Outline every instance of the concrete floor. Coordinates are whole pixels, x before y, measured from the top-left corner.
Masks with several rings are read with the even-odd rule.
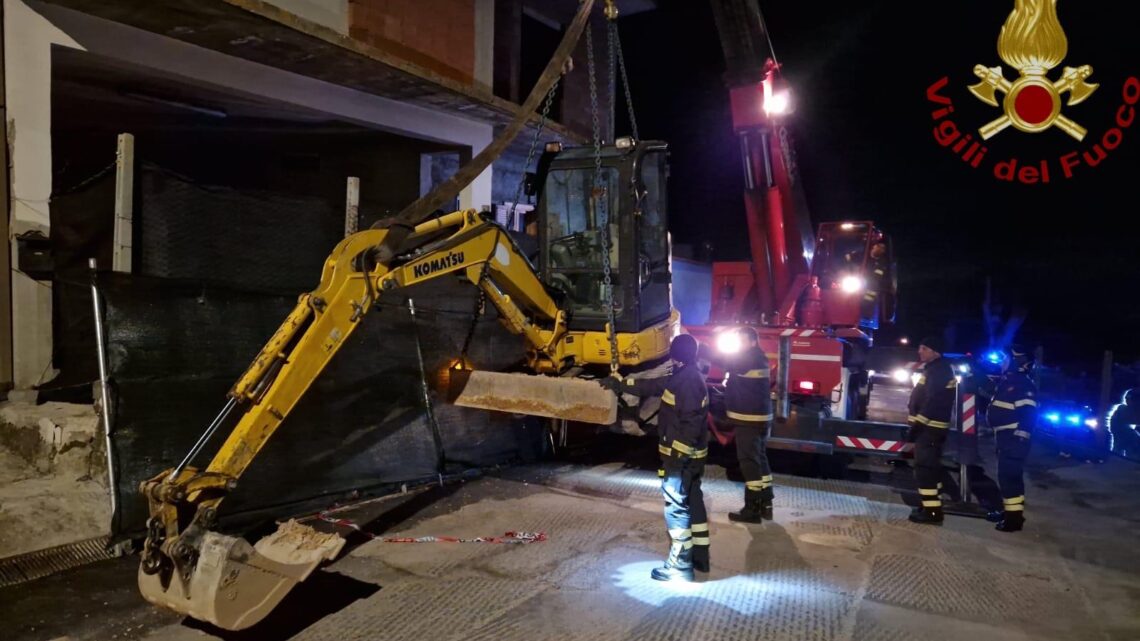
[[[910,524],[898,495],[886,486],[777,475],[776,521],[757,526],[730,524],[724,515],[739,504],[740,485],[724,478],[723,468],[711,467],[705,491],[711,512],[713,572],[697,584],[674,586],[648,579],[667,549],[657,481],[653,472],[619,465],[548,465],[513,468],[498,476],[373,502],[339,514],[384,535],[500,535],[508,530],[545,531],[550,540],[531,544],[387,543],[352,535],[349,553],[299,587],[267,621],[244,633],[225,633],[149,608],[133,593],[134,558],[101,563],[0,592],[0,615],[13,639],[36,641],[67,635],[72,639],[283,639],[348,641],[358,639],[597,639],[764,639],[930,641],[968,639],[1140,639],[1140,558],[1134,547],[1140,533],[1140,466],[1115,459],[1097,466],[1051,458],[1035,463],[1030,474],[1028,530],[1012,535],[995,532],[986,521],[951,517],[942,528]],[[45,617],[52,604],[62,612]]]

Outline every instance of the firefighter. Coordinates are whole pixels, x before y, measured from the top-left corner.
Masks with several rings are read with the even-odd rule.
[[[771,471],[766,453],[766,445],[772,420],[770,370],[767,356],[759,346],[756,332],[750,326],[736,329],[743,349],[725,364],[728,376],[725,388],[725,403],[727,419],[734,427],[737,457],[745,480],[744,505],[740,511],[729,513],[729,519],[734,522],[755,523],[773,519],[773,496]]]
[[[1113,406],[1107,415],[1107,425],[1112,438],[1111,450],[1125,457],[1134,457],[1140,453],[1140,433],[1136,430],[1140,422],[1140,393],[1135,389],[1129,389],[1124,394],[1120,404]]]
[[[995,529],[1005,532],[1014,532],[1022,530],[1024,523],[1024,464],[1030,448],[1030,438],[1037,419],[1037,389],[1031,377],[1034,360],[1031,354],[1021,347],[1014,344],[1002,362],[1003,375],[997,384],[986,414],[987,422],[995,434],[998,463],[998,478],[1003,504],[1002,513],[991,515],[991,520],[999,520]]]
[[[943,345],[942,340],[936,337],[928,337],[921,341],[918,351],[918,356],[924,367],[908,403],[909,440],[915,443],[915,474],[921,505],[913,510],[909,517],[912,522],[920,523],[941,524],[944,518],[940,494],[940,480],[943,473],[941,460],[942,452],[950,425],[952,408],[956,398],[957,382],[949,360],[942,357]]]
[[[887,287],[886,278],[888,264],[887,247],[884,242],[878,241],[872,246],[868,268],[869,273],[861,305],[861,317],[868,320],[877,319],[879,298]]]
[[[602,385],[618,394],[632,394],[638,396],[660,396],[662,402],[658,417],[659,449],[664,473],[662,488],[665,503],[664,516],[671,543],[669,555],[664,565],[652,571],[651,578],[661,581],[693,581],[695,570],[709,572],[709,531],[707,513],[703,500],[701,481],[708,452],[708,429],[706,421],[708,400],[704,377],[699,370],[697,361],[698,345],[693,336],[682,334],[672,340],[669,355],[674,362],[672,374],[664,378],[641,379],[609,377],[600,381]]]

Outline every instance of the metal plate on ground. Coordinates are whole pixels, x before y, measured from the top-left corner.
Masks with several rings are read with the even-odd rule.
[[[1089,623],[1076,593],[1061,577],[1018,571],[998,571],[962,564],[907,555],[881,555],[874,558],[866,599],[949,616],[1007,624],[1010,620],[1055,629],[1061,629]]]
[[[108,549],[109,536],[96,538],[19,555],[0,560],[0,587],[5,587],[29,581],[97,561],[115,558],[121,555],[115,548]]]

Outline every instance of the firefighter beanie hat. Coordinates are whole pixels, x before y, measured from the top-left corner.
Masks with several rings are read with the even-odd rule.
[[[935,336],[930,336],[923,338],[920,344],[940,354],[944,353],[945,344],[942,338]]]
[[[687,364],[695,362],[697,357],[698,349],[697,341],[690,335],[686,334],[680,334],[672,340],[670,347],[670,357],[674,360]]]

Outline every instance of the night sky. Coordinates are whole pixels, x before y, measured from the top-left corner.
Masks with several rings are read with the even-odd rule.
[[[1066,59],[1048,75],[1055,80],[1064,66],[1092,65],[1097,90],[1083,102],[1061,112],[1089,130],[1081,143],[1055,128],[1035,135],[1008,128],[985,143],[987,151],[976,169],[935,140],[933,111],[942,106],[927,100],[927,88],[945,76],[949,82],[938,94],[950,99],[955,111],[947,116],[964,135],[1001,115],[1001,108],[983,104],[970,93],[974,65],[1003,66],[1007,80],[1018,74],[997,56],[997,37],[1014,1],[974,0],[951,3],[783,1],[761,2],[775,49],[797,109],[791,120],[802,178],[814,222],[851,218],[872,219],[893,236],[899,265],[901,306],[897,331],[912,337],[947,331],[957,351],[985,348],[981,307],[987,277],[1006,315],[1021,308],[1028,317],[1016,340],[1044,347],[1047,361],[1093,372],[1105,349],[1114,349],[1118,363],[1140,358],[1140,309],[1136,262],[1140,228],[1135,200],[1140,179],[1140,121],[1122,130],[1121,141],[1096,168],[1081,162],[1066,179],[1060,159],[1069,152],[1091,152],[1114,124],[1127,77],[1140,75],[1139,10],[1134,3],[1060,1],[1057,12],[1069,43]],[[668,140],[672,148],[671,221],[675,242],[713,242],[718,259],[746,259],[741,168],[721,75],[725,65],[708,3],[696,0],[660,0],[658,11],[622,18],[621,29],[642,137]],[[1024,184],[995,179],[994,166],[1011,158],[1036,167],[1046,160],[1050,183]]]

